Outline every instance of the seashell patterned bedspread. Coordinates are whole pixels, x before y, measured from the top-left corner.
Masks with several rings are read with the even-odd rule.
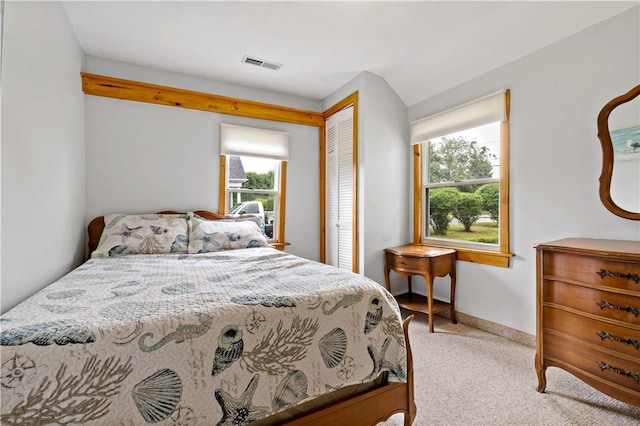
[[[406,382],[406,354],[400,314],[396,301],[382,286],[365,277],[269,248],[254,248],[202,254],[136,255],[92,259],[0,317],[1,383],[1,424],[132,424],[236,425],[246,424],[338,388],[372,380],[387,370],[391,381]]]

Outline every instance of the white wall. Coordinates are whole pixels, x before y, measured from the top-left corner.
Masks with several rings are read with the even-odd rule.
[[[363,247],[364,275],[384,285],[384,248],[409,243],[409,223],[402,219],[406,217],[411,196],[410,177],[411,151],[407,143],[409,136],[407,125],[407,108],[384,79],[369,73],[365,73],[364,101],[360,106],[364,117],[365,133],[363,166],[365,199],[363,212],[365,225]]]
[[[409,223],[407,219],[411,193],[409,172],[411,157],[408,142],[407,108],[384,79],[369,72],[364,72],[323,100],[323,110],[327,109],[353,92],[358,91],[359,116],[358,121],[358,161],[359,165],[358,184],[359,221],[358,225],[359,247],[358,253],[359,263],[359,272],[384,285],[384,248],[409,243]]]
[[[86,97],[87,204],[86,222],[99,215],[118,212],[135,213],[168,210],[190,210],[203,209],[218,212],[220,122],[290,132],[290,158],[287,170],[287,192],[285,238],[291,244],[285,251],[314,260],[319,259],[319,128],[217,114],[199,111],[91,96]],[[206,92],[317,111],[320,102],[208,80],[136,66],[88,56],[86,67],[87,72]]]
[[[3,312],[60,277],[82,261],[84,254],[85,232],[84,222],[85,214],[84,102],[79,75],[84,57],[61,4],[57,2],[5,2],[2,84],[2,165],[1,176],[2,211],[1,308]]]
[[[580,33],[409,108],[409,120],[414,120],[502,88],[511,88],[511,244],[514,257],[509,268],[499,268],[458,261],[457,309],[461,312],[530,333],[535,334],[535,244],[568,237],[640,240],[640,223],[619,218],[606,210],[600,202],[598,192],[602,153],[597,135],[596,118],[601,108],[611,99],[626,92],[638,83],[640,75],[640,31],[639,12],[637,8],[590,28]],[[447,299],[446,285],[436,284],[436,296]]]

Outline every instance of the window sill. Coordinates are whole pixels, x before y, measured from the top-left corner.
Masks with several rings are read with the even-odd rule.
[[[285,247],[285,246],[289,246],[291,244],[288,242],[277,242],[273,241],[275,242],[269,242],[270,245],[279,250],[283,251]]]
[[[504,253],[500,252],[474,249],[465,248],[445,245],[429,244],[420,244],[422,245],[432,247],[438,247],[455,249],[457,253],[457,260],[508,268],[511,256],[512,257],[516,255],[512,253]]]

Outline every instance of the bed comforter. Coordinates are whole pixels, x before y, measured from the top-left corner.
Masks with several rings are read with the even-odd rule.
[[[342,387],[370,381],[385,373],[391,381],[406,382],[406,353],[400,313],[394,298],[381,286],[365,277],[269,248],[256,248],[191,255],[136,255],[92,259],[0,317],[1,373],[1,424],[137,424],[243,425]]]

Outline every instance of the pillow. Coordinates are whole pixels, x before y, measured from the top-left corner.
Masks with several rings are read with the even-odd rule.
[[[232,222],[219,220],[212,221],[199,219],[193,216],[188,219],[189,227],[189,236],[188,253],[202,253],[237,249],[269,246],[269,244],[256,223],[252,221],[236,221]]]
[[[230,216],[225,216],[219,221],[228,222],[234,222],[251,221],[255,223],[260,228],[262,224],[262,221],[260,217],[255,215],[247,214],[249,215],[240,215],[234,216],[228,215]]]
[[[217,221],[226,222],[235,222],[248,221],[252,221],[256,223],[258,227],[261,227],[262,223],[261,217],[256,215],[250,214],[244,214],[242,215],[229,215],[223,216]],[[188,218],[194,217],[198,219],[205,220],[210,220],[201,216],[194,212],[187,212]]]
[[[112,214],[104,216],[105,226],[97,248],[90,257],[103,257],[119,255],[142,254],[187,253],[188,239],[188,231],[187,216],[183,214],[147,214],[139,215]]]

